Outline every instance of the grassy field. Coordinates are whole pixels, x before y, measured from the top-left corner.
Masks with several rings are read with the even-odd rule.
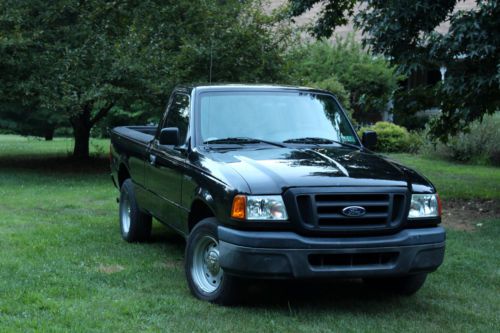
[[[451,198],[468,199],[472,198],[483,199],[500,199],[500,168],[485,166],[473,166],[465,164],[458,164],[433,158],[407,154],[391,154],[389,157],[402,163],[403,164],[414,168],[422,173],[434,183],[443,198]]]
[[[484,221],[484,227],[474,232],[449,230],[445,264],[435,273],[430,275],[425,287],[415,296],[408,298],[393,297],[367,288],[357,281],[316,283],[272,284],[253,284],[245,304],[232,308],[220,307],[196,300],[189,293],[183,273],[183,258],[184,242],[161,226],[155,224],[153,241],[146,244],[128,244],[121,240],[118,230],[116,192],[110,181],[105,158],[96,158],[90,163],[75,168],[64,158],[71,149],[71,141],[62,139],[46,142],[11,136],[0,136],[0,332],[53,331],[101,331],[110,332],[139,331],[204,332],[246,332],[415,331],[494,332],[500,329],[500,219]],[[498,197],[498,169],[450,165],[456,177],[436,171],[434,167],[447,171],[445,162],[428,161],[408,156],[395,156],[423,171],[435,182],[443,195],[449,198],[473,196]],[[107,142],[95,141],[93,147],[95,154],[107,151]]]

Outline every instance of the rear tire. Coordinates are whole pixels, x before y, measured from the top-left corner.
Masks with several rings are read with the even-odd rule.
[[[424,284],[428,273],[418,273],[420,274],[409,275],[398,277],[384,278],[368,279],[364,279],[364,282],[370,286],[384,290],[393,293],[401,295],[409,296],[415,294]]]
[[[193,229],[188,238],[185,253],[185,272],[189,287],[191,292],[196,298],[218,304],[225,305],[234,304],[239,299],[240,287],[240,279],[236,277],[226,274],[219,265],[219,252],[218,248],[219,244],[216,219],[214,218],[206,218],[199,222]]]
[[[138,205],[135,197],[134,186],[131,179],[126,179],[121,186],[120,195],[119,214],[120,230],[123,239],[128,242],[142,242],[146,241],[150,238],[152,225],[152,217],[149,215],[141,211]]]

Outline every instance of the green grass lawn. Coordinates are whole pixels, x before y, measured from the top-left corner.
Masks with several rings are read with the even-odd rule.
[[[419,171],[432,181],[437,188],[439,193],[445,198],[473,199],[500,199],[500,168],[496,167],[480,166],[473,166],[465,164],[458,164],[433,158],[407,154],[390,154],[389,157],[415,169]]]
[[[500,218],[484,222],[484,227],[474,232],[449,230],[445,263],[437,272],[430,275],[424,288],[413,297],[399,298],[369,289],[358,282],[293,283],[254,284],[246,302],[239,307],[220,307],[194,299],[188,291],[183,272],[184,241],[159,225],[155,225],[152,242],[145,244],[127,244],[119,236],[116,197],[117,193],[110,181],[105,157],[74,169],[63,158],[71,148],[70,140],[59,139],[52,142],[35,141],[11,136],[0,136],[0,332],[53,331],[103,331],[107,332],[166,331],[176,332],[209,331],[230,332],[373,331],[432,331],[489,332],[498,331],[500,324]],[[446,171],[444,162],[429,161],[407,156],[395,156],[424,171],[446,197],[498,197],[498,169],[491,169],[492,176],[483,167],[450,165],[460,177],[444,179],[440,173],[432,173],[434,164]],[[96,141],[94,152],[106,151],[107,142]],[[451,184],[447,182],[459,183],[465,180],[469,185]]]
[[[52,157],[65,157],[70,156],[73,150],[73,141],[65,138],[56,138],[52,141],[46,141],[40,138],[34,137],[25,137],[14,135],[4,135],[0,134],[0,162],[15,159],[35,159],[39,158],[44,159]],[[109,151],[109,140],[99,139],[91,139],[90,141],[91,155],[101,155],[101,156]]]

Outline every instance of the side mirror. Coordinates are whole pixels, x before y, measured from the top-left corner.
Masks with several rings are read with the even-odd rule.
[[[165,128],[161,129],[159,139],[159,144],[161,145],[178,146],[180,143],[180,136],[179,129],[175,127],[168,127],[170,128]]]
[[[374,149],[376,145],[377,141],[377,133],[374,131],[365,131],[362,136],[362,145],[369,149]]]

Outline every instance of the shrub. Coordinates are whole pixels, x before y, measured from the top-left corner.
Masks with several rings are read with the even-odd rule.
[[[17,134],[14,130],[6,128],[0,128],[0,135],[6,135]]]
[[[427,132],[421,131],[410,131],[409,134],[409,143],[407,152],[410,153],[415,154],[420,153],[421,149],[425,145]]]
[[[466,162],[478,164],[488,164],[500,166],[500,149],[498,145],[500,141],[500,113],[497,112],[494,116],[485,116],[482,122],[477,121],[471,124],[467,133],[461,133],[450,138],[446,144],[442,143],[432,144],[434,143],[427,143],[426,152],[441,157],[461,162]]]
[[[375,148],[376,151],[385,152],[410,152],[416,149],[412,144],[412,140],[419,136],[417,135],[411,135],[405,128],[389,122],[383,122],[378,122],[371,126],[361,128],[359,131],[360,138],[364,132],[368,130],[372,130],[376,132],[378,137],[377,144]]]

